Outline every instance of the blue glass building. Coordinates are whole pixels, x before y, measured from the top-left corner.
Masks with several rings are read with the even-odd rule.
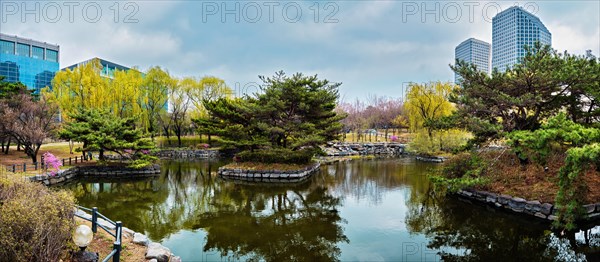
[[[11,82],[20,82],[37,92],[44,87],[50,87],[55,74],[59,69],[59,46],[20,37],[0,34],[0,75],[5,77],[5,80]]]
[[[497,14],[492,20],[492,67],[496,68],[500,71],[505,71],[506,68],[520,62],[520,59],[525,56],[526,52],[524,46],[532,46],[538,41],[544,45],[551,45],[551,34],[539,18],[520,7],[513,6]]]
[[[473,38],[469,38],[458,45],[455,49],[455,60],[462,60],[466,62],[474,64],[477,68],[479,70],[489,74],[490,72],[490,67],[491,45],[484,41]],[[460,77],[455,73],[455,83],[459,85]]]
[[[101,76],[106,78],[113,79],[115,74],[115,71],[119,70],[123,71],[127,71],[131,69],[131,68],[114,63],[106,60],[102,59],[96,57],[96,58],[89,59],[67,67],[62,69],[63,70],[67,69],[74,70],[76,67],[85,65],[86,64],[90,63],[95,60],[98,60],[102,66],[102,69],[100,73]]]

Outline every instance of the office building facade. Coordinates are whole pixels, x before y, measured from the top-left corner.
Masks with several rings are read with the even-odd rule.
[[[461,60],[470,63],[474,64],[478,70],[482,71],[488,74],[490,73],[490,67],[491,45],[484,41],[473,38],[469,38],[458,45],[455,49],[455,60]],[[455,73],[455,83],[459,84],[461,78]]]
[[[10,35],[0,34],[0,76],[5,76],[5,81],[12,82],[21,82],[29,88],[37,92],[44,87],[51,87],[51,82],[59,68],[59,46],[42,42]]]
[[[533,46],[538,41],[544,45],[551,45],[551,34],[539,18],[520,7],[513,6],[497,14],[492,20],[492,68],[496,68],[500,71],[505,71],[507,67],[510,67],[515,64],[520,62],[520,59],[526,55],[525,46]]]
[[[106,60],[102,59],[96,57],[96,58],[89,59],[75,64],[62,69],[63,70],[67,69],[74,70],[76,67],[85,65],[86,64],[93,62],[94,60],[98,60],[102,66],[100,73],[101,76],[106,78],[113,79],[117,70],[126,71],[130,70],[131,68],[114,63]]]

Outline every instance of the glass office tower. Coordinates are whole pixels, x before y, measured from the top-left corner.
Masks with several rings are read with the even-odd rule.
[[[489,74],[490,72],[490,64],[491,48],[490,44],[484,41],[473,38],[469,38],[458,45],[455,49],[455,60],[462,60],[466,62],[474,64],[477,68],[479,70]],[[459,85],[460,77],[455,73],[455,83]]]
[[[513,6],[497,14],[492,20],[492,68],[496,68],[500,71],[505,71],[506,68],[520,62],[520,59],[525,56],[526,52],[524,46],[532,46],[538,41],[544,45],[551,45],[551,34],[539,18],[520,7]]]
[[[46,86],[51,87],[51,82],[55,74],[59,69],[59,46],[20,37],[0,34],[0,76],[5,76],[5,81],[14,82],[20,82],[37,92]]]
[[[98,60],[102,66],[102,70],[100,71],[100,75],[107,78],[112,79],[114,78],[115,71],[119,70],[122,71],[127,71],[131,69],[131,68],[114,63],[106,60],[95,57],[96,58],[89,59],[78,63],[67,67],[62,69],[63,70],[67,69],[74,70],[76,67],[84,65],[90,63],[95,60]]]

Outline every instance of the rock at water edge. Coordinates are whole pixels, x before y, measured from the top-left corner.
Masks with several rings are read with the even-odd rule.
[[[137,244],[145,246],[148,246],[149,242],[149,239],[144,234],[138,233],[136,233],[138,232],[134,233],[133,241],[136,245]]]
[[[159,262],[168,262],[171,255],[170,249],[167,248],[158,243],[153,242],[149,244],[147,249],[145,258],[147,259],[151,259],[155,258]]]

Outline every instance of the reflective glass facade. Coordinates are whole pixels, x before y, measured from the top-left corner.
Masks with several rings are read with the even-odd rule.
[[[477,68],[479,70],[489,74],[490,72],[490,66],[491,46],[489,43],[473,38],[471,38],[464,41],[455,48],[455,60],[462,60],[474,64]],[[455,73],[455,83],[459,84],[461,78]]]
[[[59,69],[59,48],[58,46],[19,37],[0,34],[0,75],[5,77],[5,80],[11,82],[20,82],[37,92],[41,89],[47,86],[51,86],[51,82],[55,74]]]
[[[113,79],[115,74],[115,71],[119,70],[122,71],[127,71],[131,68],[124,66],[102,59],[98,58],[93,58],[67,67],[65,69],[67,68],[73,70],[77,67],[83,65],[87,64],[97,59],[100,63],[102,65],[102,69],[99,74],[103,77],[110,78],[108,79]]]
[[[496,68],[500,71],[505,71],[507,66],[509,67],[520,62],[520,60],[526,53],[525,46],[532,46],[538,41],[544,45],[551,45],[551,34],[539,18],[520,7],[515,6],[501,12],[492,19],[492,67]]]

